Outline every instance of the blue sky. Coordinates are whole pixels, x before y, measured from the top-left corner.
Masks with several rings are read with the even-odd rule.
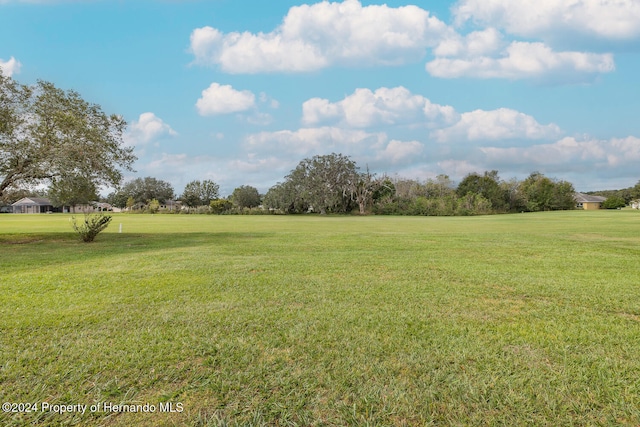
[[[581,191],[630,187],[640,180],[640,3],[636,0],[530,0],[386,1],[307,2],[288,0],[93,0],[0,0],[0,68],[23,84],[47,79],[62,88],[78,90],[86,100],[100,104],[106,112],[123,115],[130,125],[124,140],[134,147],[139,160],[127,178],[151,176],[171,182],[178,194],[191,179],[214,179],[225,196],[241,185],[252,185],[265,192],[304,158],[334,152],[350,155],[362,169],[368,166],[375,173],[423,180],[445,173],[458,182],[468,173],[496,169],[504,179],[525,177],[532,171],[571,181]]]

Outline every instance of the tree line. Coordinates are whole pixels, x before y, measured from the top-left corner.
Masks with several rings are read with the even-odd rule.
[[[496,170],[469,174],[457,185],[445,174],[425,181],[387,176],[377,176],[368,170],[362,171],[349,156],[333,153],[304,159],[280,182],[261,195],[255,187],[243,185],[237,188],[226,199],[219,196],[219,187],[213,180],[193,181],[186,185],[183,193],[177,197],[170,183],[150,177],[134,179],[107,197],[107,201],[118,207],[156,212],[174,198],[182,203],[187,212],[222,214],[237,213],[269,213],[292,214],[313,213],[324,214],[348,214],[354,212],[361,214],[454,216],[517,212],[529,212],[573,209],[575,205],[573,185],[566,181],[549,178],[538,172],[533,172],[524,180],[502,180]]]
[[[572,183],[547,177],[535,171],[523,180],[503,180],[495,170],[469,174],[456,186],[446,174],[424,181],[377,175],[361,170],[349,156],[333,153],[304,159],[280,182],[261,195],[255,187],[240,186],[227,198],[220,198],[218,184],[210,180],[196,180],[187,184],[182,194],[177,196],[170,183],[152,177],[136,178],[122,185],[123,170],[133,171],[132,166],[136,159],[132,147],[127,146],[122,139],[127,124],[121,116],[104,113],[99,105],[86,102],[76,91],[64,91],[45,81],[39,81],[33,86],[22,85],[0,71],[0,202],[7,203],[35,193],[31,189],[48,183],[48,190],[35,190],[36,195],[48,196],[57,206],[73,206],[97,200],[99,186],[118,188],[104,200],[117,207],[156,212],[176,198],[187,211],[215,213],[239,213],[252,212],[260,205],[265,212],[290,214],[312,212],[323,214],[356,212],[360,213],[408,215],[462,215],[567,209],[574,208],[574,189]],[[640,197],[640,181],[635,187],[594,193],[608,197],[604,207],[618,207]]]
[[[271,188],[264,197],[265,208],[284,213],[316,212],[321,213],[349,213],[353,211],[377,214],[446,216],[517,212],[528,212],[573,209],[575,205],[573,185],[566,181],[549,178],[538,172],[533,172],[524,180],[502,180],[496,170],[469,174],[456,186],[447,175],[440,175],[435,178],[424,181],[391,177],[384,175],[378,177],[368,171],[360,172],[357,164],[345,155],[333,154],[304,159],[284,180]]]

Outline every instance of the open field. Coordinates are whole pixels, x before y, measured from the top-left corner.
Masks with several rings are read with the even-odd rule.
[[[640,213],[629,211],[576,211],[461,218],[385,217],[115,215],[112,225],[91,244],[80,243],[71,229],[68,215],[0,215],[0,401],[39,405],[37,413],[0,413],[1,425],[147,425],[287,425],[313,426],[478,425],[531,426],[640,425]],[[60,414],[42,410],[42,404],[153,404],[154,413],[119,413],[103,410]],[[170,403],[182,412],[161,412]]]

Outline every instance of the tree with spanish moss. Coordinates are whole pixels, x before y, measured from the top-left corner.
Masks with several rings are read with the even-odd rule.
[[[122,179],[122,170],[132,170],[132,165],[136,158],[133,152],[133,147],[125,146],[123,136],[127,123],[121,116],[104,113],[99,105],[87,102],[76,91],[60,89],[50,82],[39,81],[33,86],[20,84],[0,71],[0,197],[7,191],[25,186],[45,184],[72,176],[80,176],[97,186],[103,185],[117,187]]]

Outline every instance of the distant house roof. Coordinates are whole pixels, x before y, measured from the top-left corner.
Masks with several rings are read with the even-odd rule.
[[[585,194],[577,192],[573,195],[577,203],[601,203],[605,201],[606,197]]]
[[[49,199],[45,198],[33,197],[25,197],[10,205],[13,206],[53,206]]]

